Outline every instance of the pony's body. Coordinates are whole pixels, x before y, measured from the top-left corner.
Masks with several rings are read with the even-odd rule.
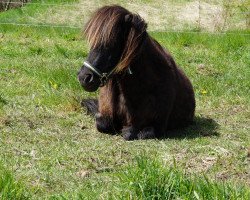
[[[134,139],[142,139],[160,137],[166,134],[167,130],[185,127],[193,121],[195,106],[194,92],[190,82],[181,69],[177,67],[173,59],[167,51],[162,48],[158,42],[153,39],[144,31],[140,44],[136,50],[136,54],[126,67],[132,71],[132,75],[123,69],[122,73],[115,73],[100,90],[100,95],[98,101],[98,107],[96,111],[96,125],[99,132],[114,133],[122,131],[125,139],[129,140]],[[92,106],[86,106],[90,108]]]

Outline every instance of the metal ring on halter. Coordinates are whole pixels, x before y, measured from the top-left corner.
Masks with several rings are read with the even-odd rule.
[[[99,76],[100,82],[101,82],[100,87],[104,86],[107,82],[109,77],[113,74],[116,69],[117,68],[112,69],[111,71],[107,73],[103,73],[99,71],[99,70],[94,67],[89,63],[86,61],[84,61],[84,66],[91,70],[93,72],[97,75]],[[127,73],[132,74],[132,72],[129,66],[128,71],[129,72]]]

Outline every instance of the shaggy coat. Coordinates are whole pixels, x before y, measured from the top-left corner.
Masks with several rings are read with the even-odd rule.
[[[92,50],[102,46],[121,46],[122,50],[116,65],[110,70],[114,69],[114,73],[109,78],[105,85],[101,87],[98,102],[94,100],[84,100],[83,104],[87,107],[89,111],[95,114],[96,120],[96,127],[101,132],[114,134],[121,131],[125,140],[156,138],[167,136],[167,131],[169,130],[182,128],[188,125],[193,121],[195,109],[195,101],[193,88],[191,82],[180,68],[176,64],[171,55],[155,40],[146,31],[147,25],[143,19],[138,15],[134,14],[119,6],[107,6],[100,9],[95,13],[86,26],[85,31],[85,35],[90,45]],[[83,67],[79,73],[79,79],[84,88],[87,87],[82,77],[86,76],[86,67]],[[115,41],[119,37],[117,34],[123,34],[119,41]],[[87,59],[93,61],[91,54]],[[102,66],[97,66],[102,72]],[[128,70],[133,73],[128,73]]]

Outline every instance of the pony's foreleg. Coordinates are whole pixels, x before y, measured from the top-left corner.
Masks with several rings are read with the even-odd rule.
[[[138,139],[138,130],[133,127],[134,126],[130,126],[128,127],[124,127],[122,130],[122,134],[124,139],[127,140],[134,140]]]
[[[141,129],[143,130],[138,130],[136,129],[132,126],[124,128],[122,130],[123,137],[125,140],[129,140],[146,139],[151,139],[156,138],[156,136],[155,129],[152,127],[148,127]]]
[[[100,113],[97,113],[95,116],[96,123],[96,127],[98,131],[103,133],[114,134],[118,132],[119,131],[119,127],[118,123],[117,123],[109,116],[104,116]]]
[[[138,139],[151,139],[156,138],[155,128],[153,127],[147,127],[143,129],[139,132],[138,137]]]

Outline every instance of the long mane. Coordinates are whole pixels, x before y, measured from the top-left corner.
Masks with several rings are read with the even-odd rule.
[[[139,51],[137,50],[140,46],[142,38],[143,33],[146,31],[147,25],[143,19],[138,15],[130,12],[124,8],[117,5],[111,6],[105,6],[97,10],[87,24],[84,30],[84,34],[92,49],[100,45],[106,46],[110,44],[115,43],[116,36],[119,26],[125,25],[129,26],[129,30],[125,46],[120,61],[116,67],[116,72],[120,72],[127,68],[132,61],[137,55]]]

